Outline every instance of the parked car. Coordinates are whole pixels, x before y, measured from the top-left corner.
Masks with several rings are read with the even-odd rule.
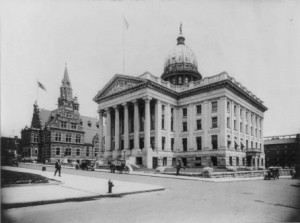
[[[93,161],[87,160],[82,160],[81,165],[80,163],[80,168],[83,170],[88,170],[86,171],[90,170],[93,171],[95,170],[95,166]]]

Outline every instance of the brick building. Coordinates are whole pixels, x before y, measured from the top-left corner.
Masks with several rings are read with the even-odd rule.
[[[266,162],[266,167],[275,166],[289,167],[293,166],[300,165],[300,134],[294,134],[292,135],[287,135],[273,136],[265,137],[264,139],[264,143]]]
[[[33,117],[30,127],[25,127],[21,132],[23,157],[26,159],[36,160],[42,162],[53,162],[58,159],[66,163],[66,162],[70,163],[76,160],[79,164],[82,160],[96,160],[98,151],[99,133],[98,135],[99,127],[97,119],[80,115],[79,110],[79,105],[77,97],[72,97],[72,88],[67,69],[66,66],[64,73],[64,75],[60,89],[60,96],[58,99],[58,108],[52,111],[42,109],[41,111],[36,103],[34,105]]]

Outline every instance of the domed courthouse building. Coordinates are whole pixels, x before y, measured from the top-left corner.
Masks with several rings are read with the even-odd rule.
[[[149,168],[174,165],[180,159],[185,166],[208,166],[227,167],[232,166],[243,167],[248,166],[261,167],[265,165],[265,159],[263,141],[263,123],[264,113],[267,109],[261,100],[225,72],[209,77],[204,77],[198,72],[197,59],[194,53],[185,43],[185,38],[180,30],[176,46],[166,58],[163,73],[160,78],[148,72],[136,77],[116,74],[93,99],[98,104],[99,122],[100,126],[99,139],[100,151],[97,159],[107,162],[125,158],[127,163],[143,165]]]

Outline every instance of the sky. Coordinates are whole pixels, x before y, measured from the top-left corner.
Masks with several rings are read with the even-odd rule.
[[[97,105],[92,99],[114,75],[123,73],[123,54],[125,63],[124,72],[127,75],[137,76],[147,71],[156,76],[161,76],[165,59],[171,49],[175,47],[180,23],[182,23],[185,42],[196,54],[199,72],[205,77],[215,75],[225,71],[262,100],[268,109],[264,119],[264,135],[268,136],[300,133],[300,1],[292,1],[250,0],[246,1],[230,0],[213,0],[185,1],[181,0],[145,1],[49,0],[1,0],[1,136],[20,136],[20,130],[26,126],[30,126],[33,112],[33,104],[37,100],[40,108],[51,110],[56,109],[59,91],[66,62],[73,91],[73,95],[78,97],[81,115],[93,117],[97,117]],[[46,87],[47,92],[37,88],[37,80]],[[129,25],[127,30],[124,25],[124,17]]]

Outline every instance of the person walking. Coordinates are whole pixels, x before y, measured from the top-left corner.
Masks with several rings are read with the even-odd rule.
[[[177,169],[176,175],[180,175],[179,170],[180,172],[181,167],[181,163],[182,162],[178,161],[176,167],[176,171]]]
[[[55,164],[55,171],[54,176],[56,176],[57,171],[59,173],[59,177],[61,177],[61,165],[60,160],[57,160]]]

